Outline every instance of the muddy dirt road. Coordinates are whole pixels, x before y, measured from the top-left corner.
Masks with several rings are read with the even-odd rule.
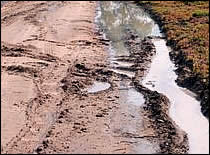
[[[2,84],[1,91],[1,113],[2,118],[1,125],[1,153],[106,153],[186,153],[188,149],[188,139],[185,132],[180,129],[168,115],[169,101],[164,95],[148,89],[140,84],[142,79],[154,53],[155,49],[150,37],[141,39],[130,29],[126,30],[126,37],[122,43],[128,51],[129,55],[116,55],[110,65],[108,50],[110,46],[110,41],[104,38],[95,21],[97,14],[97,3],[85,1],[70,2],[64,1],[43,1],[25,2],[14,1],[5,4],[1,9],[1,80]]]

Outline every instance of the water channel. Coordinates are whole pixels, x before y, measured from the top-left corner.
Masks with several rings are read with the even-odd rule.
[[[179,127],[187,133],[189,140],[189,153],[209,153],[209,123],[207,119],[202,115],[201,111],[200,104],[193,96],[186,93],[182,88],[178,87],[175,81],[177,77],[174,71],[175,67],[173,63],[170,60],[169,56],[170,48],[166,46],[166,41],[162,39],[152,39],[156,49],[156,55],[152,61],[151,67],[148,73],[142,82],[144,86],[152,90],[155,90],[166,95],[169,99],[171,103],[169,115],[176,123]],[[127,76],[132,78],[135,74],[134,72],[116,69],[116,66],[129,66],[133,65],[132,62],[124,62],[118,61],[117,57],[122,56],[129,56],[129,52],[124,44],[124,40],[128,29],[132,30],[142,39],[146,36],[162,36],[162,35],[158,26],[150,17],[150,16],[141,9],[135,5],[130,2],[108,1],[104,1],[99,3],[97,21],[100,25],[103,31],[104,37],[111,41],[109,52],[109,58],[110,66],[111,70],[117,73],[123,74]],[[127,93],[127,103],[138,105],[142,105],[144,101],[141,94],[131,87],[130,87],[129,83],[122,81],[121,86],[128,89],[122,89],[121,93],[122,93],[124,97]]]

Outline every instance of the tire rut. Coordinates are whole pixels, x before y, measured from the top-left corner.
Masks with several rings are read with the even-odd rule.
[[[62,66],[60,66],[64,69],[59,69],[62,73],[60,73],[54,74],[55,67],[53,67],[59,64],[53,64],[47,68],[47,74],[45,70],[43,71],[45,75],[40,75],[44,77],[49,77],[45,79],[41,78],[40,77],[41,81],[34,81],[35,84],[36,82],[37,92],[37,97],[36,97],[30,101],[28,103],[26,110],[26,122],[25,126],[21,129],[20,133],[7,144],[3,151],[3,152],[7,153],[11,153],[17,151],[18,153],[22,149],[23,149],[24,144],[27,143],[27,148],[24,148],[27,153],[31,153],[34,152],[43,140],[46,135],[53,124],[55,123],[60,104],[62,100],[62,90],[58,91],[60,86],[59,85],[59,81],[60,81],[62,77],[58,78],[61,74],[66,72],[67,68]],[[48,85],[53,77],[54,80],[55,76],[57,80],[55,82],[57,86],[56,85],[53,89],[47,90],[46,88],[42,89],[46,82]],[[47,107],[47,111],[45,110],[43,111],[42,109],[46,109]],[[56,94],[51,94],[52,91]]]

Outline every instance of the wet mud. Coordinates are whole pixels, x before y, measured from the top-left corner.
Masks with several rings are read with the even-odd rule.
[[[58,153],[138,153],[187,153],[189,148],[186,133],[179,128],[168,115],[170,103],[167,97],[155,91],[150,90],[142,85],[142,80],[148,72],[152,59],[156,52],[155,47],[151,40],[159,37],[149,36],[142,37],[131,28],[126,28],[126,32],[122,42],[126,50],[125,54],[112,56],[112,52],[109,56],[109,50],[112,40],[104,37],[104,30],[97,27],[94,21],[97,6],[96,2],[30,2],[26,4],[23,2],[13,2],[3,7],[2,24],[3,29],[1,50],[2,62],[1,68],[3,73],[14,75],[30,79],[35,87],[34,95],[29,99],[24,99],[18,104],[19,108],[23,109],[21,113],[25,118],[20,129],[18,128],[15,135],[1,145],[1,153],[35,153],[39,154]],[[12,31],[14,26],[18,26],[21,22],[25,23],[24,29],[31,29],[22,37],[22,31]],[[99,86],[92,91],[90,87],[98,83],[106,84],[99,88]],[[13,13],[12,6],[17,9],[17,13]],[[11,36],[16,36],[10,41]],[[31,12],[30,16],[25,12]],[[26,11],[22,5],[26,7]],[[16,18],[20,20],[16,22]],[[42,19],[46,19],[45,23]]]

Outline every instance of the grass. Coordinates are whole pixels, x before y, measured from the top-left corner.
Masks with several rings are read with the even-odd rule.
[[[209,16],[209,11],[204,11],[198,10],[194,12],[193,12],[192,16],[194,17],[198,17]]]
[[[163,29],[164,29],[168,39],[169,40],[175,41],[176,49],[181,49],[186,55],[188,59],[193,61],[193,72],[198,73],[201,77],[205,78],[209,78],[209,1],[152,1],[139,1],[149,6],[150,6],[154,13],[160,17],[163,22]]]

